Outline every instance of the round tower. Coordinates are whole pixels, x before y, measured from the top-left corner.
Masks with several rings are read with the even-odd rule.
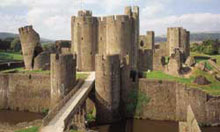
[[[77,17],[72,17],[72,26],[71,24],[72,30],[72,52],[77,54],[77,69],[81,71],[94,71],[95,69],[95,55],[97,52],[97,47],[98,27],[97,17],[92,17],[92,12],[88,11],[79,11]]]
[[[22,51],[24,59],[25,69],[30,70],[32,70],[34,66],[34,59],[41,51],[42,53],[42,48],[40,44],[40,37],[38,33],[34,30],[32,26],[25,26],[27,27],[23,27],[19,28],[19,36],[21,41]]]
[[[103,17],[101,22],[100,23],[101,25],[105,25],[105,31],[106,29],[104,36],[105,34],[104,40],[105,38],[105,53],[108,54],[119,54],[121,59],[121,61],[123,57],[127,55],[131,56],[132,30],[131,31],[132,25],[132,20],[126,15],[118,15],[114,16],[111,16]],[[103,37],[102,38],[103,40]]]
[[[95,95],[96,99],[97,117],[97,122],[102,123],[110,123],[118,121],[120,119],[119,116],[120,93],[120,59],[119,55],[96,55],[96,70]]]

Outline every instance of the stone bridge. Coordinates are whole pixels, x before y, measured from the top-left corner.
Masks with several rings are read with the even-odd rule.
[[[85,101],[94,86],[95,82],[95,72],[91,72],[89,76],[85,81],[84,83],[82,82],[78,82],[78,83],[75,87],[56,107],[50,111],[50,113],[44,118],[42,128],[41,126],[40,132],[58,132],[69,131],[71,127],[72,128],[76,127],[77,129],[81,129],[85,128]]]

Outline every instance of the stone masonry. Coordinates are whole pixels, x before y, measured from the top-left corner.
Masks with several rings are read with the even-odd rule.
[[[76,64],[75,59],[72,54],[51,54],[51,105],[52,107],[58,103],[61,99],[71,91],[74,85],[76,78]]]
[[[125,15],[121,15],[102,17],[93,17],[91,11],[79,11],[78,15],[77,17],[73,16],[72,19],[71,32],[72,30],[72,53],[77,53],[77,69],[81,71],[95,71],[95,53],[104,54],[120,54],[121,61],[124,56],[129,55],[130,63],[133,69],[137,69],[137,59],[139,32],[139,7],[133,7],[133,11],[131,7],[125,7]]]
[[[179,132],[201,132],[201,130],[197,121],[194,114],[192,109],[190,105],[189,105],[187,109],[187,121],[185,122],[179,122]]]
[[[72,42],[72,53],[76,53],[77,55],[77,69],[81,71],[94,71],[95,69],[95,55],[97,52],[97,47],[98,25],[97,18],[92,16],[92,12],[88,11],[79,11],[77,17],[73,16],[71,20]]]
[[[183,27],[176,27],[172,28],[168,28],[167,35],[167,46],[169,47],[168,51],[170,56],[174,51],[174,49],[179,48],[181,50],[185,57],[185,60],[190,54],[190,43],[189,39],[191,38],[189,38],[190,34],[188,30],[187,32],[187,30],[182,28]]]
[[[120,120],[119,114],[120,94],[120,60],[119,55],[97,55],[96,58],[96,73],[95,90],[96,104],[97,114],[97,118],[96,118],[98,123],[111,123]]]
[[[38,33],[34,30],[32,26],[27,26],[25,27],[19,28],[19,34],[21,42],[23,55],[24,59],[25,69],[30,70],[32,70],[34,65],[34,59],[41,51],[42,53],[42,49],[40,43],[40,37]]]

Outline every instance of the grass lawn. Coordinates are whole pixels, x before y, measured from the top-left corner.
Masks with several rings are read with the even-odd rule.
[[[15,69],[11,69],[2,71],[2,73],[14,72],[19,73],[43,73],[48,74],[51,72],[48,70],[44,70],[46,71],[40,70],[26,70],[23,68],[13,68]]]
[[[210,57],[216,59],[217,60],[217,64],[220,65],[220,55],[208,55],[196,52],[190,52],[191,56],[195,57],[196,56]],[[196,62],[204,61],[207,59],[197,59]]]
[[[202,71],[198,69],[195,69],[192,74],[189,78],[177,77],[169,75],[166,74],[160,71],[154,71],[149,73],[145,73],[146,78],[151,79],[165,80],[176,81],[185,84],[187,84],[189,87],[202,89],[204,91],[212,95],[220,95],[220,82],[216,80],[214,76],[209,74],[209,73]],[[194,79],[200,75],[204,76],[212,83],[208,85],[200,85],[193,83]]]
[[[23,60],[23,56],[19,53],[7,52],[0,51],[0,60]]]
[[[14,131],[17,132],[38,132],[39,128],[40,127],[33,126],[33,127],[25,129]]]
[[[42,71],[44,70],[26,70],[23,68],[15,68],[13,69],[12,69],[1,71],[3,73],[13,72],[20,73],[39,73],[50,74],[50,70]],[[76,79],[86,79],[89,75],[90,74],[77,72],[76,75]]]
[[[77,72],[76,77],[76,79],[84,79],[85,80],[89,75],[90,74],[82,73]]]

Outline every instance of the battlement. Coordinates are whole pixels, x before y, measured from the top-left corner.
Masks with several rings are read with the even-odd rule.
[[[113,23],[118,22],[122,23],[123,22],[128,22],[132,20],[128,17],[130,16],[124,15],[113,15],[111,16],[99,17],[98,19],[99,23]]]
[[[33,26],[31,25],[30,25],[23,27],[19,28],[19,33],[28,32],[33,30]]]
[[[97,17],[88,16],[82,17],[78,17],[72,16],[71,20],[72,18],[72,22],[79,23],[79,24],[84,23],[97,23]]]
[[[79,11],[78,12],[78,17],[91,16],[92,16],[92,11],[86,10],[81,10]]]
[[[139,14],[139,8],[140,7],[136,6],[131,7],[133,6],[129,6],[125,7],[124,13],[129,16],[132,16],[133,13]]]

